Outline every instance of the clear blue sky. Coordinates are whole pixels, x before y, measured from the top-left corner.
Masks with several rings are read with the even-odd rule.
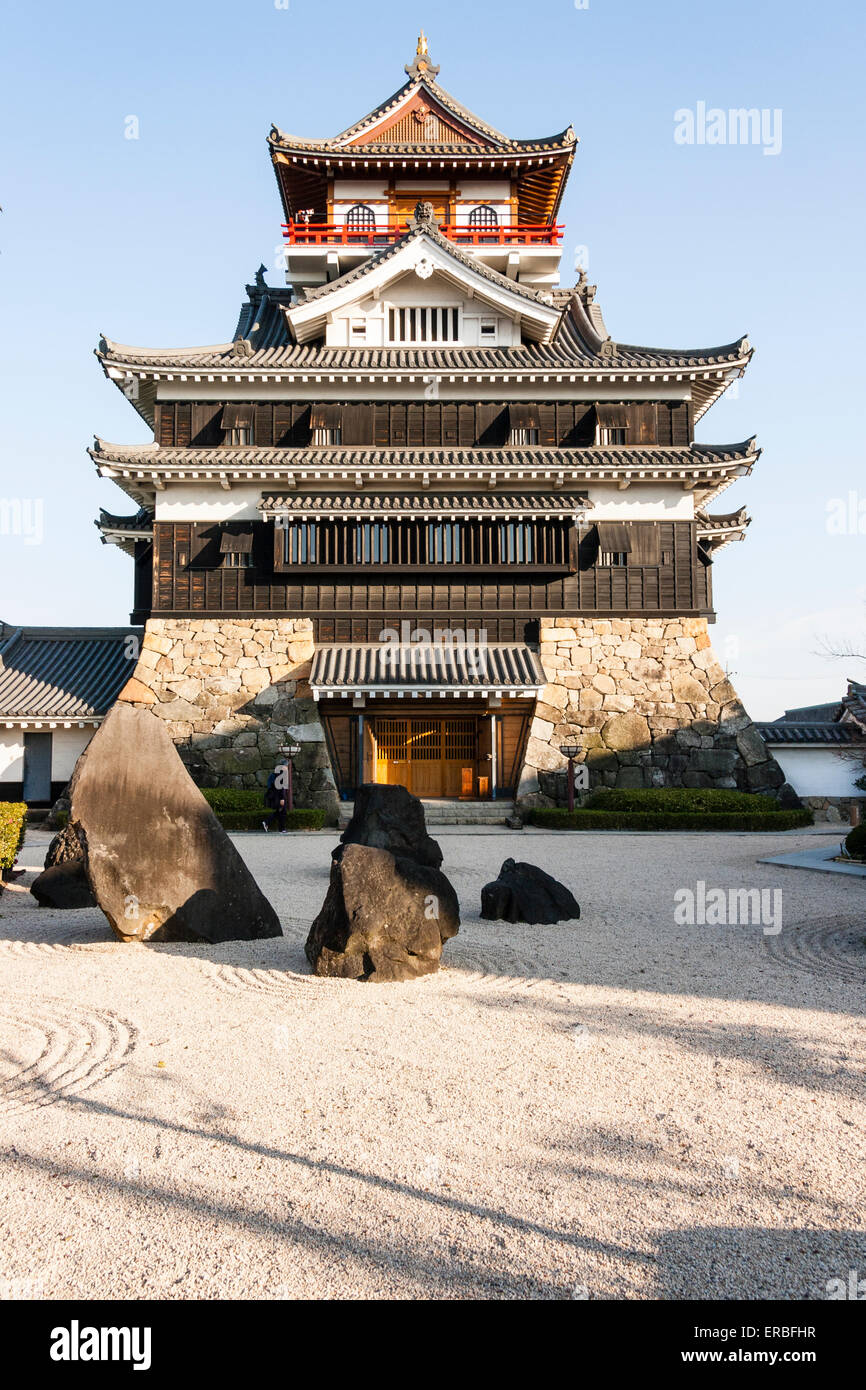
[[[724,494],[717,511],[746,504],[754,519],[746,543],[726,549],[716,563],[717,644],[754,716],[767,718],[794,704],[835,697],[854,662],[831,664],[816,654],[822,636],[855,641],[866,629],[866,533],[829,534],[825,520],[832,498],[866,499],[862,419],[864,164],[864,8],[861,3],[730,0],[718,6],[687,0],[592,0],[581,10],[570,0],[448,0],[360,5],[349,0],[233,0],[150,0],[144,4],[48,2],[7,6],[0,85],[3,149],[0,230],[3,420],[1,497],[43,500],[44,539],[0,534],[0,617],[18,622],[84,624],[126,622],[132,596],[131,562],[101,543],[92,522],[99,509],[133,510],[123,493],[98,478],[84,450],[95,432],[113,441],[143,441],[147,429],[96,365],[92,352],[100,331],[127,343],[169,346],[223,341],[232,333],[244,285],[261,261],[272,266],[282,215],[264,141],[271,122],[308,137],[333,135],[399,87],[423,26],[444,87],[492,123],[516,136],[549,135],[573,121],[580,143],[563,212],[566,229],[563,281],[572,283],[573,247],[588,246],[590,275],[614,339],[659,346],[711,346],[748,332],[758,351],[736,399],[718,404],[700,424],[699,438],[723,444],[757,434],[765,452],[753,475]],[[768,157],[758,146],[677,145],[674,112],[706,107],[782,110],[782,153]],[[128,116],[139,118],[140,139],[123,138]]]

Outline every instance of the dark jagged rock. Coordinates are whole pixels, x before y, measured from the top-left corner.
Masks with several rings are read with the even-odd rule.
[[[564,920],[580,919],[580,908],[572,894],[567,888],[537,866],[508,858],[504,861],[496,880],[483,886],[481,898],[481,918],[517,923],[552,924]]]
[[[94,897],[118,937],[124,940],[219,942],[281,936],[280,921],[185,768],[162,721],[145,706],[117,702],[78,761],[70,787],[70,820],[83,846],[87,879]]]
[[[88,908],[96,905],[87,877],[83,858],[78,857],[59,862],[45,869],[32,883],[30,890],[40,907],[68,910]]]
[[[459,932],[459,905],[453,887],[440,869],[366,845],[348,844],[332,866],[329,888],[322,908],[310,930],[305,949],[308,960],[317,975],[381,982],[411,980],[438,970],[443,943]]]
[[[51,839],[44,861],[44,869],[75,860],[83,860],[84,854],[84,849],[74,826],[69,823]]]
[[[422,802],[401,785],[363,784],[356,792],[353,817],[332,856],[339,860],[345,845],[358,844],[387,850],[395,856],[409,858],[422,865],[439,868],[443,860],[443,854],[437,842],[428,835]]]

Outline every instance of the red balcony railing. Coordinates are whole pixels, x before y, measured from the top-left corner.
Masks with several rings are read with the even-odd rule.
[[[290,245],[307,246],[374,246],[390,244],[408,231],[408,223],[382,225],[374,227],[358,227],[340,223],[292,221],[283,224],[283,235]],[[465,224],[441,224],[439,231],[457,244],[484,246],[517,244],[558,245],[564,229],[562,224],[506,224],[494,226],[480,226]]]

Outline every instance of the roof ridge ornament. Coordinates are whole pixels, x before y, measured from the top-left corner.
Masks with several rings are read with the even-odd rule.
[[[426,79],[433,80],[439,75],[440,67],[431,63],[429,57],[428,41],[423,29],[418,38],[415,59],[411,65],[405,65],[405,71],[412,80]]]
[[[438,231],[439,224],[436,217],[433,203],[428,201],[419,201],[415,206],[414,212],[409,224],[412,231]]]

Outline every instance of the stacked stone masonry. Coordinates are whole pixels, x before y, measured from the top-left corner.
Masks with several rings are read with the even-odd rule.
[[[535,709],[518,796],[522,807],[563,805],[566,798],[566,763],[559,746],[578,743],[588,768],[591,788],[676,786],[729,788],[795,799],[780,767],[771,756],[715,656],[704,618],[603,620],[565,617],[541,621],[540,658],[549,683],[541,692]]]
[[[307,681],[313,650],[312,624],[306,619],[269,618],[245,620],[149,619],[134,675],[119,698],[146,705],[165,722],[183,760],[195,781],[202,787],[263,788],[279,757],[280,747],[293,740],[301,750],[295,761],[295,792],[298,806],[321,806],[335,815],[338,799],[325,741],[324,730]]]

